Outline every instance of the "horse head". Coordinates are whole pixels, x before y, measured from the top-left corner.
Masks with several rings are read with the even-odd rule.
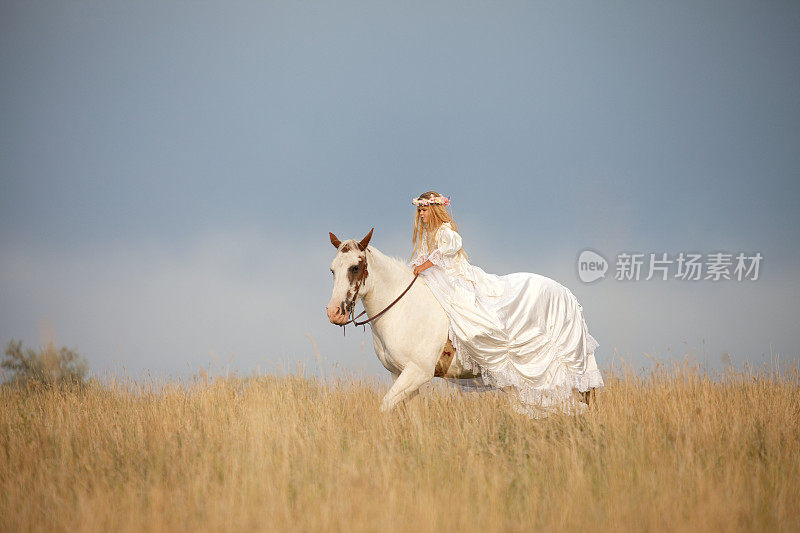
[[[371,281],[368,276],[367,253],[367,247],[373,233],[374,227],[360,242],[353,239],[341,242],[333,233],[329,233],[332,245],[338,250],[331,264],[330,269],[334,279],[334,284],[331,299],[326,308],[328,317],[331,323],[340,325],[346,323],[354,310],[356,303],[368,293],[371,287]]]

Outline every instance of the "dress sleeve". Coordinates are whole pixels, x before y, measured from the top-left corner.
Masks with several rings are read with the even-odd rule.
[[[462,248],[462,240],[459,234],[450,228],[442,225],[437,236],[437,249],[432,252],[427,258],[435,265],[445,268],[444,257],[448,257],[452,258]]]

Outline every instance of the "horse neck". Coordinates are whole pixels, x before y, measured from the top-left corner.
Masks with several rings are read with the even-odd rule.
[[[405,269],[373,247],[367,249],[372,253],[368,264],[369,275],[372,279],[372,289],[363,297],[363,305],[369,316],[373,316],[381,311],[394,301],[411,282],[414,273]]]

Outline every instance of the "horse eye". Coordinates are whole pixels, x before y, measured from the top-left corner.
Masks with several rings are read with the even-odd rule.
[[[356,265],[349,267],[350,272],[356,272],[358,268],[358,266]]]

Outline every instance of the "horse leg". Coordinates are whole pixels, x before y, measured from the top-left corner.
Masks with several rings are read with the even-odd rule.
[[[417,391],[420,386],[431,379],[432,375],[423,371],[415,365],[409,363],[406,367],[395,380],[393,385],[383,399],[380,407],[381,411],[387,411],[393,408],[396,404],[404,399],[412,397]]]

